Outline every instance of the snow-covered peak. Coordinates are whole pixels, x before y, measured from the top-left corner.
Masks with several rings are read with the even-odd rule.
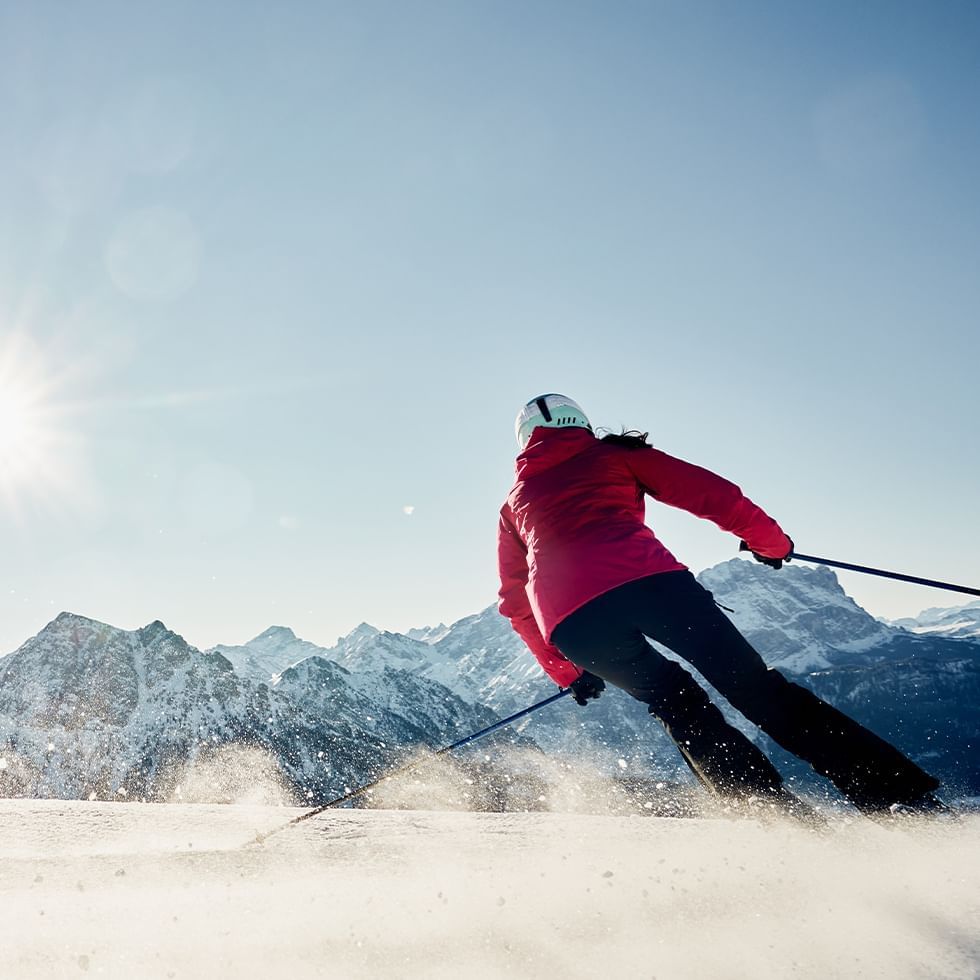
[[[250,650],[254,655],[275,657],[284,654],[288,655],[288,651],[298,643],[303,643],[288,626],[271,626],[251,639],[244,645],[244,649]]]
[[[61,611],[44,629],[79,623],[88,624],[94,624],[98,622],[84,616],[68,611]]]
[[[37,634],[38,637],[48,636],[63,635],[71,631],[79,629],[101,629],[110,628],[105,623],[68,611],[62,611]]]
[[[208,651],[220,654],[232,663],[236,671],[242,676],[261,683],[269,683],[282,672],[293,664],[322,652],[321,648],[296,636],[291,628],[280,626],[272,626],[243,645],[219,645]]]
[[[450,628],[443,623],[439,623],[436,627],[429,626],[410,629],[406,635],[412,639],[430,644],[435,644],[449,633]]]
[[[135,634],[143,644],[149,645],[163,641],[172,640],[185,643],[182,637],[178,634],[168,629],[162,621],[155,620],[135,632]]]
[[[345,636],[338,637],[337,646],[350,650],[356,649],[359,645],[372,640],[381,634],[380,630],[368,623],[362,622],[349,633]]]
[[[79,614],[63,611],[39,631],[37,635],[25,642],[17,652],[27,651],[36,656],[45,651],[60,650],[69,650],[77,651],[92,648],[118,650],[127,650],[169,641],[182,645],[186,645],[184,640],[158,620],[136,630],[125,630]]]
[[[263,632],[246,643],[246,647],[267,652],[283,648],[296,642],[298,638],[291,628],[282,626],[271,626]]]
[[[63,613],[3,661],[0,671],[0,718],[16,717],[43,730],[47,727],[72,731],[94,724],[128,727],[144,710],[149,700],[158,695],[164,698],[189,685],[203,691],[213,684],[231,689],[235,684],[229,663],[203,655],[158,620],[139,630],[126,630],[70,613]]]
[[[365,623],[347,636],[340,639],[336,647],[326,654],[353,671],[369,671],[392,667],[405,670],[421,670],[431,654],[432,648],[427,644],[401,634],[378,630]]]
[[[736,557],[706,569],[697,576],[705,587],[732,589],[747,586],[754,586],[762,581],[768,587],[780,588],[780,578],[790,583],[790,591],[798,591],[804,584],[810,591],[829,592],[847,598],[834,571],[829,567],[821,565],[813,566],[787,562],[781,569],[774,569],[745,557]]]
[[[778,570],[743,558],[735,558],[702,572],[697,578],[722,604],[734,608],[730,617],[770,664],[798,672],[818,670],[854,657],[895,636],[895,629],[878,621],[846,595],[833,571],[825,566],[812,567],[800,564],[787,564]]]
[[[952,637],[973,638],[980,638],[980,601],[975,601],[964,605],[949,607],[932,607],[922,611],[918,616],[889,621],[891,625],[919,634],[927,634]]]

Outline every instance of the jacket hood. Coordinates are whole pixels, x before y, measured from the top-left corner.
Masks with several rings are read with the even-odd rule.
[[[582,427],[555,428],[540,426],[533,430],[527,446],[517,457],[515,463],[515,470],[518,481],[561,463],[581,453],[596,442],[596,438],[591,431]]]

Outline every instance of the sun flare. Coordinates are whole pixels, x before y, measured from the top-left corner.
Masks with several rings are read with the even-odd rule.
[[[31,468],[39,443],[43,441],[37,416],[36,402],[29,388],[4,380],[5,387],[0,388],[0,481],[7,482],[27,474]]]
[[[21,333],[0,337],[0,506],[18,514],[29,504],[33,506],[50,504],[58,497],[69,493],[72,481],[70,436],[65,424],[65,409],[58,397],[58,382],[47,366],[39,348]]]

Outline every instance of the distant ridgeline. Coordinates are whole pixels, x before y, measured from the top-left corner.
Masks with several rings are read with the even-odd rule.
[[[396,635],[363,624],[329,649],[299,639],[287,628],[273,627],[243,646],[197,650],[158,621],[140,630],[125,631],[66,612],[0,662],[0,796],[158,800],[188,799],[194,771],[204,766],[213,798],[240,799],[240,787],[221,778],[236,757],[246,786],[261,770],[282,788],[284,798],[319,804],[402,763],[425,747],[438,748],[556,690],[494,607],[453,624]],[[931,610],[919,621],[880,623],[847,597],[831,570],[789,566],[777,571],[736,558],[699,576],[766,660],[890,740],[946,781],[948,796],[980,795],[980,712],[980,602],[954,610]],[[506,731],[465,751],[486,773],[500,747],[517,745],[555,760],[570,759],[615,774],[684,781],[690,778],[665,734],[641,704],[612,689],[584,709],[566,700],[541,711],[516,731]],[[768,742],[783,771],[816,787],[824,783]],[[729,713],[754,738],[756,730]]]

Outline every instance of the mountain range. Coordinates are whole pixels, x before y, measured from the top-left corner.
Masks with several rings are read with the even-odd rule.
[[[968,604],[954,607],[927,609],[914,618],[905,618],[891,621],[891,625],[899,627],[920,635],[941,635],[951,637],[980,638],[980,600]]]
[[[248,746],[270,761],[290,797],[318,804],[405,761],[421,748],[442,746],[556,691],[493,605],[456,623],[392,634],[364,623],[327,648],[299,638],[287,627],[274,625],[246,644],[199,650],[159,622],[130,632],[65,612],[0,662],[0,795],[161,800],[179,798],[188,768],[236,746]],[[879,622],[847,596],[831,570],[790,565],[779,571],[736,558],[698,576],[768,662],[890,739],[946,781],[954,795],[980,794],[977,699],[980,689],[980,604],[926,612],[918,621]],[[609,688],[603,696],[583,709],[565,700],[480,745],[481,761],[501,742],[587,763],[599,770],[682,780],[688,777],[670,740],[639,703]],[[729,710],[731,719],[767,747],[790,775],[816,788],[822,783]]]

